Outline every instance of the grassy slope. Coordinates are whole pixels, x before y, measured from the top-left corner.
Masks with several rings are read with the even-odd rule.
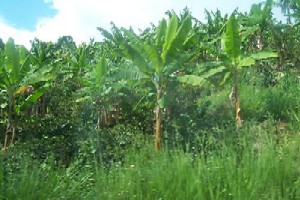
[[[123,163],[116,163],[108,170],[98,165],[94,165],[90,162],[79,166],[75,162],[66,169],[56,169],[54,161],[50,159],[44,163],[39,164],[29,160],[22,160],[19,165],[14,165],[19,169],[12,169],[2,163],[2,170],[0,193],[4,199],[254,199],[300,199],[300,135],[292,135],[273,136],[268,135],[268,127],[257,126],[253,124],[240,131],[238,138],[232,138],[232,141],[220,141],[217,148],[209,152],[200,152],[196,154],[186,153],[180,150],[166,150],[159,153],[153,153],[152,146],[130,152]]]

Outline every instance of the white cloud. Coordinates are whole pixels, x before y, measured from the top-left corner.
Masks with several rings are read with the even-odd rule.
[[[0,36],[1,38],[4,42],[8,40],[9,37],[12,37],[15,41],[18,44],[22,44],[28,47],[29,45],[30,47],[30,39],[32,39],[33,35],[33,33],[29,31],[20,29],[18,29],[7,23],[4,19],[0,18],[0,26],[1,34]]]
[[[212,0],[214,3],[208,1],[190,0],[181,1],[183,0],[43,0],[47,3],[51,4],[52,7],[57,10],[57,14],[51,18],[43,18],[38,21],[34,31],[21,30],[8,25],[6,22],[0,19],[0,29],[2,34],[1,36],[5,41],[9,36],[14,38],[16,42],[29,46],[29,41],[36,37],[45,41],[56,41],[60,36],[67,35],[71,35],[77,43],[88,41],[91,37],[96,39],[102,37],[95,27],[102,27],[106,29],[110,29],[110,22],[113,21],[118,27],[122,26],[127,28],[131,26],[136,29],[140,28],[142,29],[148,27],[152,21],[152,23],[157,24],[160,19],[165,16],[164,13],[168,10],[174,9],[177,12],[181,11],[183,8],[188,7],[196,18],[200,19],[204,19],[204,9],[215,10],[218,4],[220,9],[225,12],[232,12],[237,6],[241,7],[240,11],[249,11],[251,3],[260,1],[256,0],[248,1],[248,3],[235,0],[228,4],[228,0]]]
[[[164,16],[164,13],[170,5],[170,0],[129,0],[125,1],[119,0],[107,0],[103,1],[93,0],[84,0],[84,4],[82,0],[53,0],[53,7],[58,11],[56,16],[50,19],[41,19],[36,28],[36,33],[38,38],[44,39],[48,38],[52,40],[56,38],[59,35],[72,35],[76,41],[87,41],[91,37],[99,37],[100,34],[96,28],[101,27],[108,29],[110,28],[110,22],[113,21],[118,26],[122,26],[127,27],[132,26],[136,28],[145,28],[153,21],[157,21]]]

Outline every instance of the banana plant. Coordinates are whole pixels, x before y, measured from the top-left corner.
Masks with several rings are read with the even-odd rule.
[[[113,118],[117,120],[120,114],[120,110],[119,103],[120,98],[119,97],[123,94],[118,90],[122,89],[122,82],[114,82],[115,78],[112,74],[114,70],[117,65],[109,59],[103,56],[96,55],[96,57],[93,62],[86,66],[85,70],[86,70],[85,76],[80,78],[83,85],[83,87],[78,91],[79,97],[76,102],[92,102],[92,105],[96,107],[97,123],[97,129],[111,125],[113,121]],[[124,75],[121,76],[124,77]]]
[[[193,49],[190,44],[190,42],[195,35],[192,24],[192,18],[189,12],[185,11],[179,18],[175,13],[169,13],[170,20],[162,19],[154,31],[146,34],[137,35],[132,29],[127,30],[123,28],[120,29],[114,26],[112,28],[112,34],[102,28],[98,28],[104,37],[115,46],[117,52],[122,56],[133,63],[133,67],[137,67],[140,72],[146,77],[148,81],[153,83],[156,91],[156,106],[154,110],[155,121],[154,127],[155,149],[158,150],[162,147],[162,126],[163,120],[162,111],[165,106],[166,108],[166,90],[168,81],[172,78],[172,74],[181,69],[195,55],[196,51],[195,44]]]
[[[267,0],[264,4],[264,5],[261,3],[257,4],[253,4],[251,7],[249,15],[244,16],[242,20],[243,27],[243,34],[242,41],[243,43],[246,39],[247,40],[249,41],[248,45],[251,51],[252,50],[262,50],[263,48],[267,43],[264,39],[264,32],[268,33],[267,32],[266,30],[272,30],[273,25],[274,23],[272,17],[273,0]]]
[[[276,3],[276,5],[280,7],[282,12],[287,18],[287,22],[288,24],[292,24],[292,17],[298,17],[299,19],[300,13],[299,14],[300,8],[300,1],[298,0],[278,0]]]
[[[5,96],[6,102],[1,106],[4,107],[7,105],[7,121],[6,119],[7,126],[5,134],[5,139],[3,147],[3,150],[6,150],[9,142],[9,134],[11,133],[10,143],[13,144],[16,132],[16,118],[17,112],[21,110],[23,107],[35,102],[43,93],[49,85],[46,82],[52,78],[51,70],[46,66],[33,67],[31,60],[31,54],[25,47],[21,46],[17,47],[15,44],[13,39],[9,38],[5,45],[4,50],[0,58],[0,87],[2,94]],[[16,97],[21,95],[25,93],[30,94],[28,97],[20,102],[16,101]],[[35,89],[32,87],[37,83],[41,82],[46,83]]]
[[[79,97],[76,101],[79,102],[84,102],[88,101],[92,102],[97,106],[98,114],[97,126],[98,130],[100,128],[100,124],[104,101],[103,100],[103,94],[107,91],[104,89],[106,89],[104,80],[107,73],[107,62],[105,58],[100,58],[98,62],[94,65],[86,66],[87,71],[85,75],[82,79],[83,87],[78,91]]]
[[[240,70],[244,67],[251,66],[255,65],[256,60],[258,60],[277,57],[277,53],[270,50],[265,50],[254,53],[250,55],[244,55],[241,51],[241,35],[239,29],[239,25],[233,13],[229,19],[226,24],[226,33],[223,39],[223,44],[225,51],[225,56],[222,63],[226,68],[226,73],[223,80],[222,84],[224,84],[230,77],[233,78],[233,88],[231,96],[234,101],[235,105],[235,115],[236,125],[238,128],[242,126],[241,112],[238,87],[239,85],[239,74]]]

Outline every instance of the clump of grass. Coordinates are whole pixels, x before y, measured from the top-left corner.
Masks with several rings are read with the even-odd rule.
[[[288,74],[286,78],[285,76],[282,80],[281,79],[277,85],[270,89],[268,91],[265,96],[266,101],[265,103],[265,107],[266,111],[270,113],[275,119],[285,121],[297,121],[299,122],[297,115],[299,115],[300,109],[299,105],[300,97],[299,99],[300,93],[300,89],[299,78]]]
[[[94,190],[91,194],[96,199],[296,199],[300,198],[300,148],[298,147],[300,143],[300,139],[295,137],[284,140],[279,144],[274,138],[269,136],[261,129],[260,133],[254,132],[250,133],[257,135],[256,140],[249,140],[250,136],[241,136],[237,143],[227,144],[223,144],[222,148],[217,151],[211,153],[207,156],[199,156],[195,158],[193,155],[180,150],[170,152],[166,151],[157,153],[133,152],[129,154],[123,166],[115,166],[108,172],[101,170],[96,176],[96,184]],[[259,129],[255,128],[251,131],[259,131]]]
[[[2,173],[2,179],[0,188],[2,199],[51,199],[81,199],[85,197],[88,191],[84,189],[91,183],[91,174],[86,172],[85,170],[75,169],[75,165],[66,169],[55,167],[55,160],[50,157],[42,163],[38,163],[29,158],[24,157],[22,161],[17,164],[15,162],[14,166],[11,166],[10,160],[6,160],[5,156],[3,156],[0,161],[2,166],[1,175]],[[18,164],[18,168],[14,167]]]
[[[144,147],[133,149],[126,154],[123,162],[116,162],[108,167],[104,165],[90,165],[75,161],[67,168],[58,168],[55,164],[55,160],[49,159],[42,163],[37,163],[28,159],[24,159],[20,162],[18,167],[10,171],[6,167],[7,163],[0,163],[0,178],[1,182],[0,189],[2,199],[110,199],[114,200],[133,199],[225,199],[300,199],[300,137],[296,135],[281,135],[279,140],[275,135],[270,135],[272,123],[263,125],[250,123],[238,131],[219,130],[220,134],[225,134],[224,138],[218,138],[218,148],[214,148],[209,151],[190,152],[172,148],[172,150],[166,148],[160,152],[154,152],[152,146],[145,143]],[[230,140],[229,134],[233,134]]]

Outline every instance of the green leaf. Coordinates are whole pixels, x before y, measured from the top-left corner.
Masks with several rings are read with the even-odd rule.
[[[279,55],[275,52],[271,51],[262,51],[255,53],[249,56],[252,58],[256,60],[266,59],[271,58],[277,58],[278,56]]]
[[[240,46],[241,48],[241,40],[239,34],[238,24],[234,15],[232,15],[227,22],[226,27],[225,47],[226,52],[228,56],[232,61],[236,61],[237,60],[241,53]]]
[[[160,23],[158,27],[157,26],[156,35],[156,41],[157,47],[162,49],[163,44],[165,39],[166,30],[167,26],[167,23],[165,19],[163,19]]]
[[[231,76],[232,72],[231,74],[231,71],[230,71],[226,73],[221,83],[219,84],[222,86],[228,81]]]
[[[142,72],[145,74],[149,75],[154,72],[153,71],[153,66],[148,62],[147,58],[148,56],[152,57],[150,56],[156,57],[155,52],[153,52],[153,49],[148,49],[149,56],[145,51],[144,44],[142,40],[132,31],[134,30],[128,30],[122,29],[126,38],[131,42],[127,42],[127,44],[124,40],[123,43],[121,47],[121,51],[123,54],[123,56],[132,61],[140,70]]]
[[[251,57],[244,57],[246,58],[241,59],[238,65],[238,67],[248,67],[255,64],[255,59],[254,59]]]
[[[165,95],[163,95],[158,102],[159,107],[162,108],[166,108],[168,105],[168,101]]]
[[[170,47],[173,41],[176,36],[178,25],[178,17],[174,14],[173,14],[168,24],[165,37],[165,42],[163,46],[162,57],[163,62],[164,62],[165,64],[167,55],[169,52]]]
[[[178,80],[182,83],[188,84],[194,86],[200,86],[207,82],[209,78],[210,78],[219,73],[223,72],[226,68],[227,67],[221,66],[220,67],[214,68],[207,71],[200,75],[185,75],[178,77]]]
[[[95,87],[93,88],[98,88],[98,89],[102,87],[104,82],[104,78],[107,73],[108,69],[108,64],[106,58],[102,57],[97,61],[96,65],[90,67],[90,69],[86,75],[88,77],[87,80],[88,82],[85,83],[86,86]]]
[[[187,15],[180,23],[180,25],[177,32],[176,31],[176,36],[175,36],[173,41],[172,41],[170,46],[169,55],[173,58],[178,54],[184,45],[187,39],[190,39],[189,34],[192,29],[192,20],[190,15]]]
[[[158,51],[156,50],[158,50],[157,46],[154,45],[150,46],[152,45],[147,45],[145,44],[144,46],[145,52],[147,59],[151,62],[154,67],[156,73],[160,74],[163,69],[163,64],[160,56]]]
[[[100,27],[97,28],[105,38],[111,41],[114,41],[114,39],[113,35],[104,29]]]
[[[54,79],[55,77],[55,75],[52,68],[46,65],[47,66],[42,67],[37,70],[34,69],[30,71],[27,71],[27,76],[22,80],[22,84],[28,85],[32,85],[39,82],[49,81]]]
[[[131,59],[134,64],[138,67],[139,67],[140,71],[144,73],[145,74],[149,75],[153,73],[153,66],[149,65],[149,64],[145,58],[140,53],[133,49],[132,48],[130,53],[132,57],[132,59]]]
[[[260,29],[260,27],[256,25],[257,26],[246,27],[242,33],[242,39],[243,43],[247,38],[248,40],[249,36],[256,32]]]
[[[95,73],[96,71],[96,82],[100,82],[103,76],[105,76],[107,74],[108,68],[107,60],[103,57],[101,57],[98,62],[96,66]]]
[[[182,53],[182,54],[175,59],[175,58],[171,60],[169,64],[168,65],[164,67],[163,72],[166,76],[168,76],[177,70],[183,67],[183,65],[189,61],[193,57],[194,53],[190,54],[192,53]]]
[[[201,86],[206,81],[204,77],[199,76],[195,75],[185,75],[178,77],[179,82],[190,85],[195,86]]]
[[[20,79],[20,62],[19,53],[12,38],[9,38],[5,46],[5,50],[4,55],[5,53],[5,65],[6,71],[9,75],[9,78],[11,82],[17,83]]]
[[[138,80],[144,78],[148,78],[148,76],[147,76],[140,71],[138,67],[134,66],[129,66],[127,67],[121,68],[118,70],[113,74],[112,73],[112,78],[119,81],[122,80],[127,80],[125,81],[132,80]]]
[[[223,71],[227,68],[223,66],[219,66],[219,67],[211,69],[207,72],[202,75],[205,79],[207,79],[219,73],[223,72]]]
[[[207,61],[209,62],[205,62],[198,65],[196,67],[193,71],[195,73],[201,73],[207,70],[207,69],[216,67],[221,66],[222,62],[218,61]]]
[[[86,53],[86,48],[84,47],[80,49],[79,50],[79,57],[78,62],[76,67],[79,68],[83,68],[85,67],[87,62]]]
[[[4,66],[3,62],[0,68],[0,83],[4,85],[1,86],[5,87],[9,87],[11,83],[11,81],[9,75],[9,74]]]
[[[45,85],[41,87],[35,91],[34,92],[33,94],[29,95],[25,101],[20,105],[16,107],[16,111],[18,112],[24,110],[26,108],[27,108],[36,102],[50,87],[50,84],[45,84]]]

